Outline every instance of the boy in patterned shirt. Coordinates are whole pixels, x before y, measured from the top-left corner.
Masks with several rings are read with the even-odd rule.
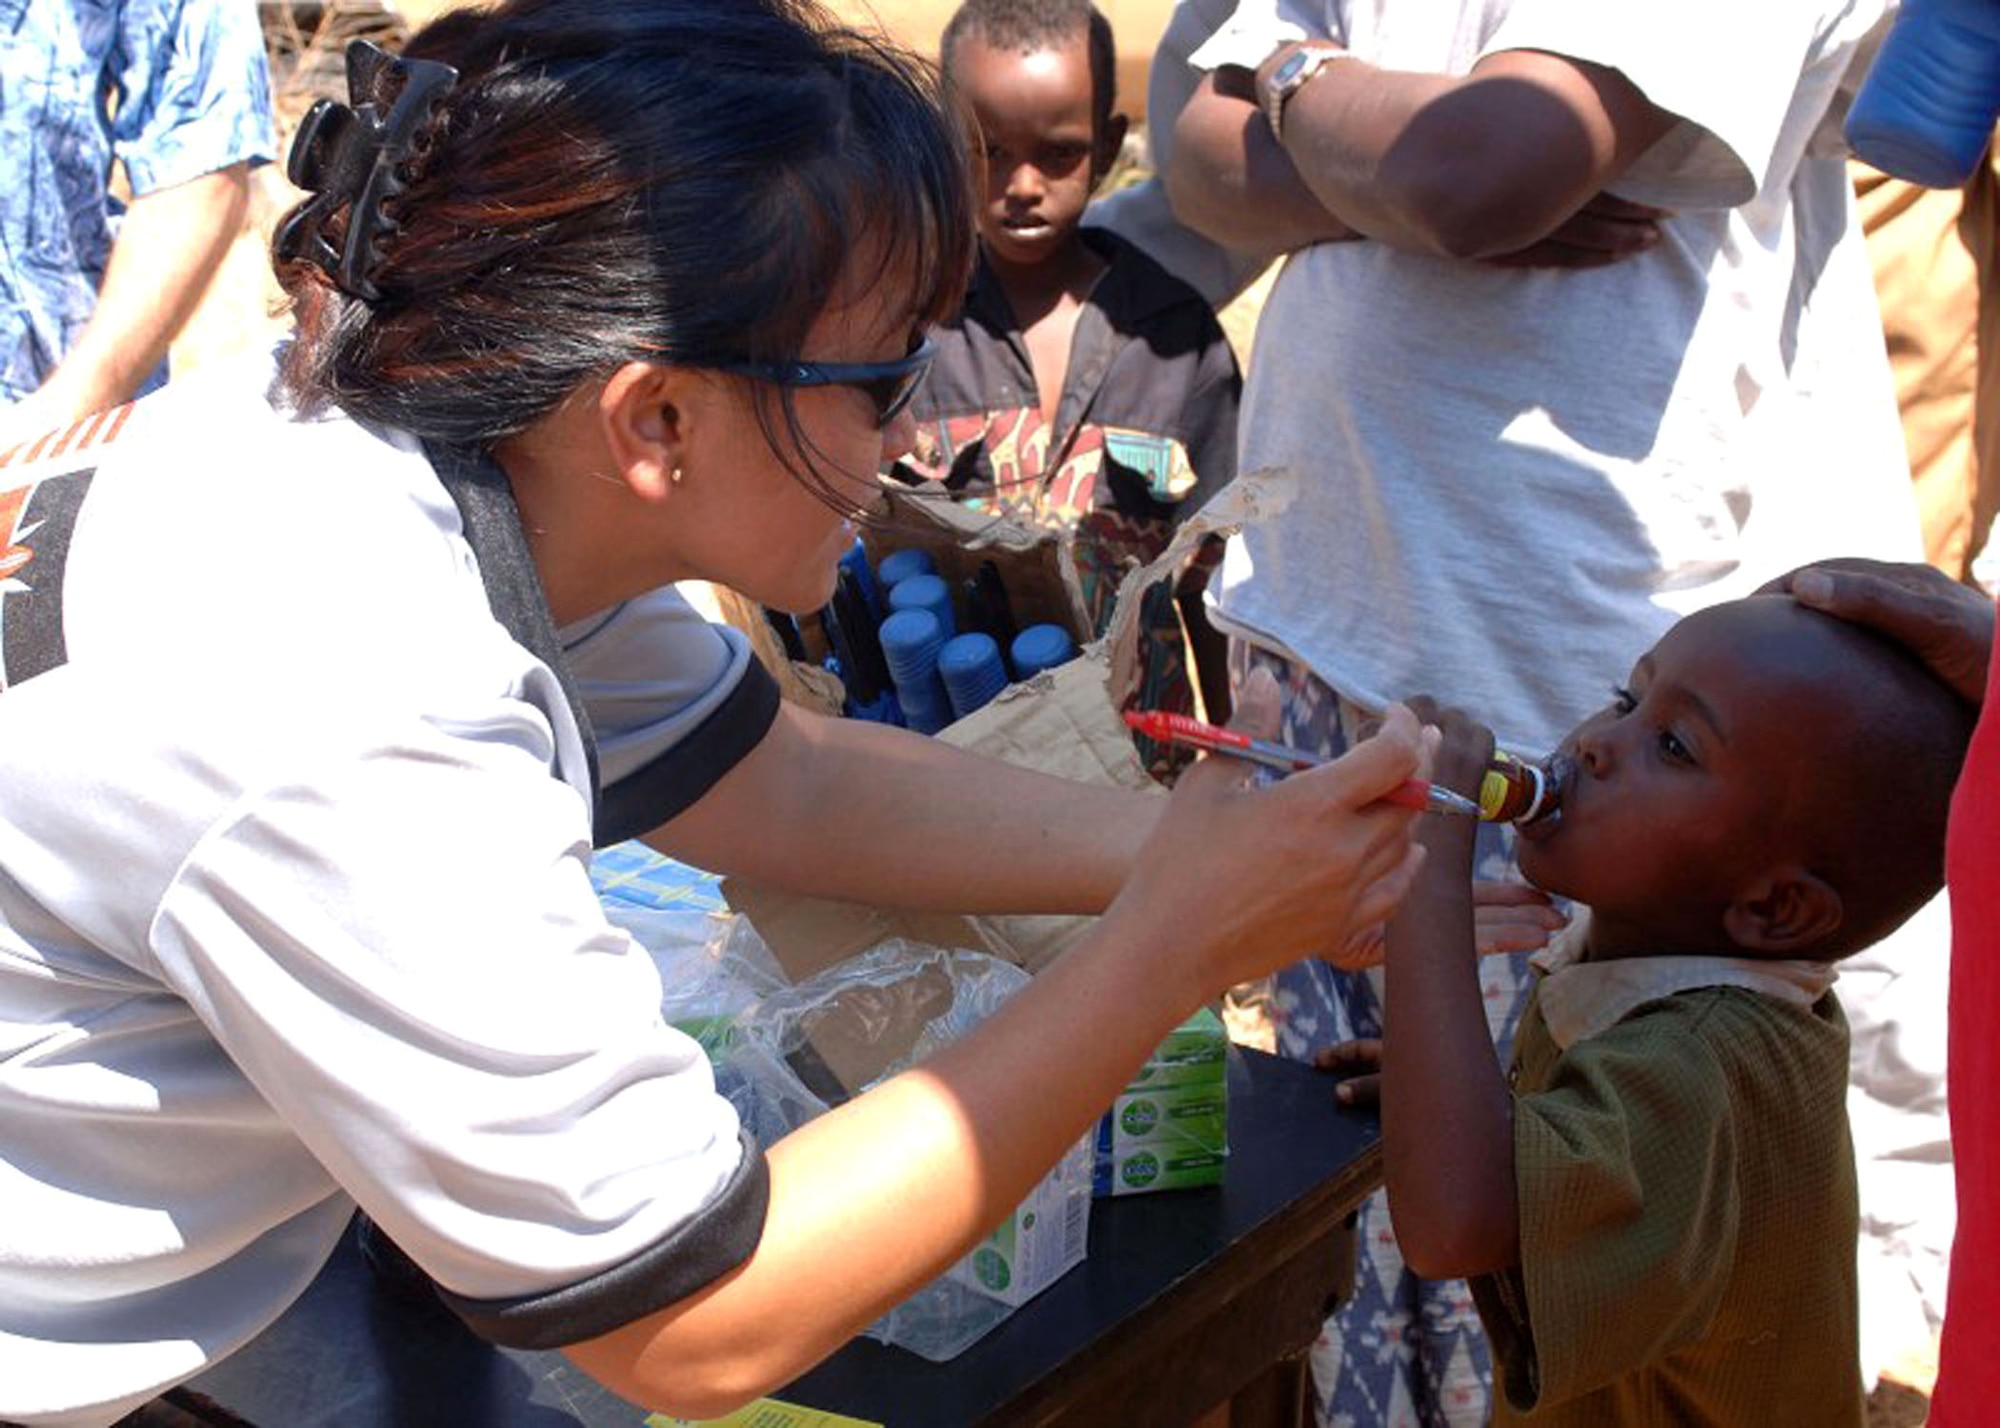
[[[1106,19],[1086,0],[968,0],[949,21],[940,46],[946,78],[976,124],[975,171],[983,174],[979,260],[963,310],[935,334],[939,353],[913,404],[920,435],[902,474],[940,481],[957,496],[1074,533],[1074,553],[1090,618],[1102,633],[1124,574],[1160,555],[1177,524],[1234,475],[1239,374],[1226,338],[1207,300],[1137,248],[1109,233],[1079,227],[1086,205],[1117,157],[1127,121],[1115,111],[1113,39]],[[1200,595],[1214,551],[1150,604],[1144,624],[1153,639],[1141,701],[1153,707],[1189,707],[1173,604],[1191,628],[1210,717],[1227,710],[1221,645],[1200,613]]]

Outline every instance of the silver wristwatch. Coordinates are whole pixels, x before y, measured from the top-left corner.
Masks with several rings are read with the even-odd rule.
[[[1282,122],[1284,110],[1289,100],[1330,62],[1352,57],[1347,50],[1331,43],[1309,41],[1298,45],[1272,72],[1262,93],[1262,110],[1274,135],[1282,142]]]

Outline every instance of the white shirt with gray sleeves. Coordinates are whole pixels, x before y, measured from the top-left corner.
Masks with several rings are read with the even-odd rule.
[[[558,634],[551,630],[503,478],[474,456],[432,461],[417,442],[336,416],[301,422],[272,406],[261,366],[170,391],[0,466],[0,1388],[0,1421],[100,1425],[238,1347],[276,1317],[314,1276],[359,1205],[417,1262],[469,1323],[504,1344],[573,1343],[675,1300],[742,1261],[761,1231],[766,1178],[696,1044],[661,1022],[658,977],[647,955],[604,919],[587,876],[594,821],[623,837],[695,801],[770,727],[777,696],[738,635],[706,624],[669,589]],[[592,724],[603,734],[604,798],[593,790]]]

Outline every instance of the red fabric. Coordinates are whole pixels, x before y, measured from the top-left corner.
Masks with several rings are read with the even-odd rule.
[[[1930,1428],[1971,1428],[1993,1424],[2000,1399],[2000,651],[1995,654],[1981,717],[1952,805],[1947,842],[1947,876],[1953,924],[1947,1081],[1958,1207],[1938,1377],[1928,1421]]]

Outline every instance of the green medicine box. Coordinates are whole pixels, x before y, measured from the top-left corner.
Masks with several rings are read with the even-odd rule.
[[[1223,1178],[1227,1157],[1227,1033],[1214,1011],[1203,1007],[1166,1038],[1100,1119],[1096,1132],[1093,1195],[1099,1197],[1219,1184]]]

